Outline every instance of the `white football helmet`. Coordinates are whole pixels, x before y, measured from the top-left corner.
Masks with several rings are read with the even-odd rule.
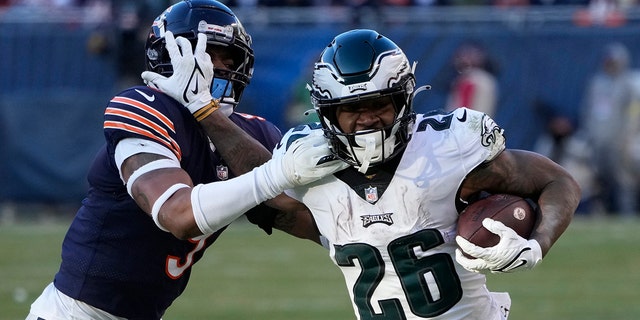
[[[389,39],[372,30],[358,29],[340,34],[325,48],[314,68],[312,83],[309,87],[312,102],[331,145],[332,151],[336,156],[365,173],[369,168],[387,161],[401,152],[410,139],[415,116],[412,107],[415,84],[414,69],[401,49]],[[388,126],[380,129],[358,131],[354,133],[344,133],[339,126],[336,116],[336,110],[339,105],[372,99],[385,99],[391,97],[395,110],[395,121]]]

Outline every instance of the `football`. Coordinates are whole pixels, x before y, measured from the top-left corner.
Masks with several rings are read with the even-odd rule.
[[[472,203],[463,210],[459,216],[457,227],[459,235],[476,245],[482,247],[491,247],[496,245],[500,240],[499,236],[486,229],[482,224],[483,218],[491,218],[501,222],[513,229],[521,236],[528,239],[536,222],[536,211],[525,199],[518,196],[505,194],[494,194]]]

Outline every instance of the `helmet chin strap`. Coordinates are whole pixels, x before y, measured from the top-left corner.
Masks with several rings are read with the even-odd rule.
[[[365,151],[363,156],[362,163],[358,170],[360,172],[364,174],[366,174],[367,171],[370,165],[371,161],[372,158],[376,149],[376,141],[375,137],[371,136],[367,136],[369,137],[365,137]]]

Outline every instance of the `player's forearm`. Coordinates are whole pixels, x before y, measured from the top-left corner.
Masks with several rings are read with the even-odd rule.
[[[239,175],[248,172],[267,161],[271,158],[271,153],[261,144],[232,122],[224,113],[219,110],[206,117],[200,123],[220,154],[234,174]]]
[[[561,172],[557,172],[556,179],[552,182],[546,185],[538,200],[542,217],[539,218],[539,223],[534,230],[531,236],[532,239],[536,239],[540,245],[544,257],[548,253],[550,249],[568,227],[572,219],[580,200],[580,189],[576,181],[566,173]]]
[[[273,220],[273,227],[296,237],[313,241],[320,244],[320,235],[310,211],[304,204],[293,199],[284,194],[280,195],[267,201],[266,204],[280,211]]]
[[[204,234],[211,234],[229,224],[253,207],[281,193],[288,185],[286,178],[278,174],[279,162],[270,162],[271,166],[265,165],[233,179],[194,186],[185,171],[179,168],[161,168],[146,172],[132,182],[132,196],[143,211],[150,215],[159,228],[181,239],[187,239]]]
[[[529,238],[537,240],[542,250],[543,256],[547,254],[550,249],[566,229],[571,221],[580,199],[580,189],[577,183],[565,169],[542,155],[528,151],[518,150],[506,150],[500,157],[498,166],[493,166],[492,173],[500,172],[503,177],[502,188],[505,192],[532,198],[539,204],[541,215],[538,219],[538,223]]]

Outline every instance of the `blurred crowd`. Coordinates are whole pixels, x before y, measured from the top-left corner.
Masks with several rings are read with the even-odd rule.
[[[252,6],[279,7],[337,6],[450,6],[482,6],[486,5],[503,6],[551,5],[592,5],[600,10],[605,10],[609,7],[623,8],[637,4],[638,0],[225,0],[221,1],[231,7]],[[42,6],[55,7],[88,6],[104,3],[115,6],[152,6],[163,9],[163,5],[171,4],[176,1],[162,0],[158,1],[146,0],[128,1],[118,0],[0,0],[0,6]]]
[[[569,170],[577,179],[583,188],[583,199],[580,211],[586,213],[617,213],[627,216],[637,215],[640,210],[640,71],[631,69],[630,65],[633,58],[626,46],[620,43],[610,43],[601,51],[599,70],[591,76],[584,91],[580,115],[577,121],[556,112],[553,106],[541,104],[538,110],[547,121],[546,130],[539,140],[536,150],[548,156]]]
[[[625,12],[630,8],[639,6],[640,0],[222,0],[221,2],[232,8],[284,8],[307,7],[339,7],[353,10],[353,21],[357,24],[360,20],[359,11],[366,8],[377,12],[386,7],[410,7],[414,6],[453,7],[468,7],[489,6],[503,8],[507,7],[574,6],[578,8],[573,18],[575,24],[584,26],[595,25],[617,26],[625,24]],[[176,0],[137,0],[133,1],[119,0],[0,0],[0,13],[5,10],[16,7],[25,8],[83,8],[93,21],[118,21],[129,26],[139,20],[146,21],[146,18],[152,17],[168,5],[177,2]]]

